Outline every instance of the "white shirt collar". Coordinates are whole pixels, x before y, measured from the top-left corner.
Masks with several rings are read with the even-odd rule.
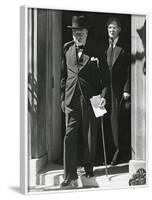
[[[119,39],[119,37],[118,37],[114,39],[113,43],[113,47],[114,49]]]

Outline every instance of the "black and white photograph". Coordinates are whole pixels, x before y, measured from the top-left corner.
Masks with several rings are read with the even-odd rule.
[[[20,10],[21,57],[21,110],[22,114],[21,127],[21,165],[21,191],[25,194],[53,192],[78,191],[132,188],[147,187],[148,172],[147,167],[147,151],[146,114],[146,79],[147,75],[146,64],[146,28],[147,16],[142,14],[103,12],[96,12],[84,10],[74,10],[42,8],[23,6]]]

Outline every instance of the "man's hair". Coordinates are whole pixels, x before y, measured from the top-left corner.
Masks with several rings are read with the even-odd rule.
[[[115,21],[117,23],[118,27],[122,28],[121,27],[121,24],[119,18],[117,17],[112,17],[108,19],[107,24],[107,28],[111,22]]]

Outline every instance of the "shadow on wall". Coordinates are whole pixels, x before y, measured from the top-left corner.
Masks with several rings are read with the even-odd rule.
[[[34,77],[32,73],[29,73],[28,76],[28,112],[29,120],[28,118],[29,134],[29,156],[30,154],[32,158],[35,158],[37,155],[37,147],[36,143],[37,131],[37,113],[38,115],[37,109],[37,105],[38,99],[37,95],[38,89],[37,82]]]
[[[145,21],[143,26],[139,29],[136,30],[142,42],[143,47],[143,51],[142,52],[138,52],[137,50],[136,54],[133,54],[131,58],[132,62],[132,64],[135,64],[137,60],[138,61],[142,61],[142,60],[144,61],[143,70],[144,76],[146,73],[146,21]]]
[[[31,115],[36,115],[37,113],[37,95],[38,89],[37,82],[33,76],[32,73],[29,73],[28,76],[28,94],[29,92],[28,97],[28,111],[29,111]]]

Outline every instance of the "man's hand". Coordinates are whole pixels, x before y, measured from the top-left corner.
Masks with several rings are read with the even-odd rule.
[[[93,62],[96,61],[97,63],[97,67],[99,67],[99,59],[96,57],[91,57],[91,59],[89,59]]]
[[[98,107],[102,108],[103,107],[105,106],[106,102],[105,98],[103,98],[99,95],[95,96],[92,97],[92,102],[93,106],[97,108]]]
[[[124,92],[123,95],[124,100],[128,100],[130,96],[130,94],[126,92]]]
[[[101,108],[105,106],[106,104],[106,99],[105,98],[101,98],[100,101],[99,107],[101,107]]]
[[[65,101],[62,101],[61,104],[61,108],[64,113],[65,113]]]

